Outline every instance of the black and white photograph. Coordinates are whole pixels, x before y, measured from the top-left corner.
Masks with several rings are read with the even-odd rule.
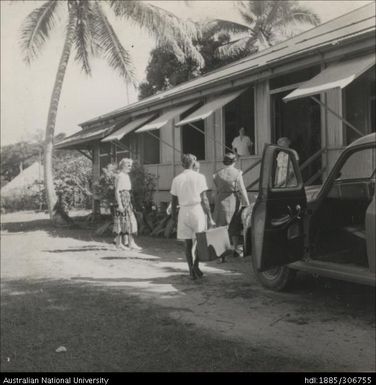
[[[211,1],[207,0],[1,0],[1,339],[0,368],[2,384],[124,384],[130,374],[144,375],[188,376],[194,373],[230,374],[246,383],[279,383],[279,377],[291,384],[373,384],[376,379],[376,141],[375,124],[376,1],[306,0]]]

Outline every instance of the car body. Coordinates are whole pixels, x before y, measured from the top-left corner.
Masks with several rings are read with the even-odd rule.
[[[245,250],[247,255],[251,253],[254,270],[261,283],[268,288],[279,290],[286,288],[297,271],[304,271],[328,277],[375,286],[376,280],[376,269],[375,265],[376,253],[375,239],[376,229],[375,175],[376,161],[376,134],[374,133],[360,138],[344,149],[322,186],[304,186],[296,157],[291,149],[270,145],[265,146],[261,167],[259,192],[253,209],[249,227],[245,228]],[[285,159],[283,167],[278,157]]]

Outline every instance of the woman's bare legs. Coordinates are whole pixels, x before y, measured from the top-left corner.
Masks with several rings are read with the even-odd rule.
[[[116,237],[116,247],[119,248],[120,248],[121,242],[121,234],[118,234]]]
[[[128,247],[123,244],[122,241],[123,236],[122,234],[118,234],[116,237],[116,248],[119,249],[128,249]]]

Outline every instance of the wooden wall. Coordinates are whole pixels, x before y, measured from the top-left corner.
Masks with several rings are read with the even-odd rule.
[[[176,118],[160,129],[160,139],[176,148],[174,149],[160,141],[160,165],[145,165],[146,169],[158,177],[158,186],[156,194],[156,200],[170,200],[169,191],[173,177],[182,171],[180,161],[182,144],[181,139],[181,129],[174,125],[180,118]],[[240,161],[237,167],[243,170],[260,159],[265,144],[272,141],[271,113],[271,97],[269,87],[269,80],[259,80],[254,83],[255,139],[255,155]],[[205,122],[205,132],[206,160],[201,162],[201,172],[206,176],[209,188],[212,188],[212,174],[223,166],[222,161],[224,153],[224,122],[223,109],[218,109]],[[326,175],[333,166],[344,146],[344,133],[342,120],[321,107],[321,138],[322,146],[328,148],[327,153],[323,154],[323,162],[327,167]],[[341,116],[343,112],[342,99],[342,91],[335,89],[321,95],[321,100],[325,101],[329,107]],[[94,149],[93,175],[95,179],[99,177],[99,158],[98,145]],[[246,186],[259,177],[260,170],[259,166],[244,176]],[[138,139],[138,146],[143,145]],[[258,189],[256,184],[252,189]]]
[[[254,102],[255,102],[254,109],[255,107],[255,154],[261,156],[265,143],[271,143],[271,109],[270,104],[271,98],[269,92],[269,81],[267,80],[257,81],[254,88],[255,92]]]
[[[326,141],[328,150],[327,157],[327,167],[326,176],[330,170],[331,170],[335,163],[344,146],[343,123],[339,118],[329,111],[325,111],[327,124],[326,128]],[[339,88],[326,92],[326,100],[327,106],[341,116],[343,111],[342,108],[342,92]]]

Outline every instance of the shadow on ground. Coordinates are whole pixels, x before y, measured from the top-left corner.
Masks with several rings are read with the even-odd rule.
[[[1,362],[1,371],[15,371],[52,372],[63,371],[150,371],[266,371],[271,369],[271,362],[274,371],[303,370],[318,370],[323,364],[306,362],[300,357],[287,357],[274,354],[273,349],[265,350],[260,347],[222,338],[198,329],[190,323],[172,319],[167,315],[171,309],[167,307],[162,308],[142,301],[137,297],[130,295],[122,290],[108,290],[98,287],[65,281],[20,281],[5,282],[2,289]],[[57,353],[56,349],[62,346],[66,347],[66,352]],[[190,310],[182,308],[182,312]]]
[[[218,291],[218,285],[222,287],[221,292],[225,298],[252,298],[256,295],[264,295],[270,303],[284,301],[288,302],[298,298],[302,299],[302,312],[306,306],[308,310],[312,310],[312,305],[316,308],[330,308],[338,314],[353,317],[364,316],[371,323],[375,324],[375,292],[370,287],[321,277],[317,277],[304,273],[299,273],[297,279],[288,292],[276,293],[263,289],[253,275],[249,258],[239,259],[229,258],[229,263],[219,265],[212,261],[206,265],[213,268],[217,271],[207,272],[204,282],[199,281],[197,284],[205,285],[208,293]],[[144,249],[141,255],[134,254],[125,256],[117,255],[97,256],[101,251],[105,252],[112,248],[113,237],[96,236],[93,228],[85,228],[80,222],[81,218],[76,218],[81,227],[79,229],[66,227],[60,228],[52,227],[48,219],[42,219],[1,223],[2,230],[11,233],[30,232],[39,230],[46,231],[49,235],[59,238],[67,238],[90,242],[91,244],[78,247],[56,248],[48,248],[43,251],[55,254],[95,252],[95,258],[99,258],[108,263],[113,263],[130,260],[139,261],[149,261],[158,263],[171,262],[184,262],[183,245],[174,239],[160,239],[148,237],[138,237],[139,243]],[[189,280],[186,274],[186,268],[184,264],[183,270],[169,266],[163,266],[166,277],[150,278],[145,278],[144,282],[157,285],[169,284],[174,286],[178,292],[183,290]],[[129,278],[82,277],[78,280],[103,284],[123,283],[130,282]],[[135,278],[133,282],[142,282],[141,278]],[[241,275],[237,279],[233,277]]]
[[[94,237],[92,229],[52,228],[46,219],[19,221],[16,216],[13,220],[2,224],[3,235],[13,240],[13,245],[27,233],[43,231],[52,237],[40,235],[47,243],[36,247],[34,263],[52,266],[55,280],[47,272],[44,279],[2,279],[1,371],[14,371],[54,372],[63,371],[300,371],[324,370],[327,363],[305,357],[282,354],[276,340],[267,348],[257,345],[253,340],[229,336],[224,329],[232,330],[234,314],[226,312],[228,304],[236,303],[238,311],[245,307],[251,310],[240,322],[256,312],[267,313],[267,309],[281,309],[270,325],[279,330],[280,322],[289,323],[292,331],[313,321],[334,324],[339,320],[349,319],[349,325],[355,324],[361,329],[375,324],[375,292],[368,287],[326,279],[319,279],[307,274],[300,274],[291,292],[277,293],[263,289],[253,275],[249,258],[239,259],[229,258],[229,263],[218,265],[214,262],[204,264],[205,278],[192,283],[187,277],[182,245],[175,240],[140,237],[138,242],[145,248],[143,253],[120,254],[110,250],[112,238]],[[205,323],[210,321],[204,316],[210,302],[215,321],[223,322],[224,328],[215,323],[203,331],[189,316],[200,312]],[[66,266],[64,277],[69,279],[61,279],[60,266]],[[56,353],[56,348],[66,346],[67,352]],[[30,258],[27,249],[22,260],[25,264]],[[50,237],[67,239],[66,243]],[[69,238],[85,242],[68,242]],[[8,250],[8,261],[14,257]],[[12,269],[19,268],[16,262]]]

